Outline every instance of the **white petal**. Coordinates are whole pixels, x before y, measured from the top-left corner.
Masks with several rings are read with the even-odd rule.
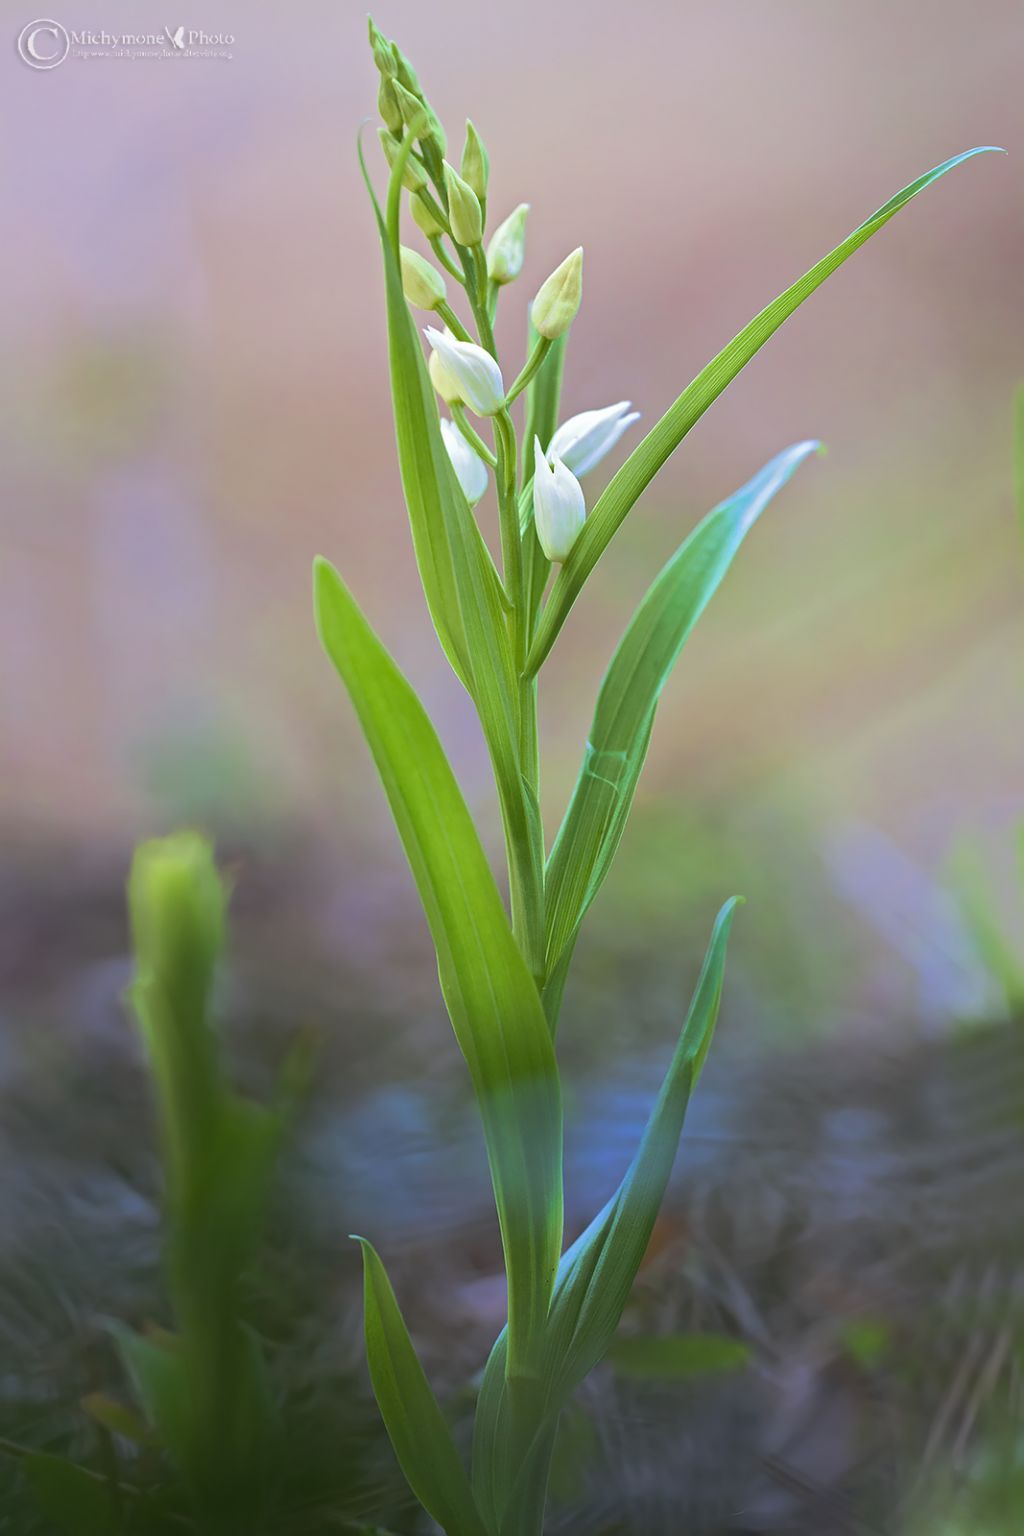
[[[440,424],[443,441],[462,489],[471,506],[475,505],[486,492],[488,484],[488,468],[452,421],[442,418]]]
[[[585,521],[586,512],[584,495],[577,479],[559,458],[551,462],[543,453],[539,440],[535,440],[535,471],[533,483],[533,499],[536,530],[544,555],[553,562],[562,562],[567,558]]]
[[[622,401],[606,408],[579,413],[561,425],[554,434],[548,449],[548,457],[559,457],[578,476],[588,472],[608,453],[625,431],[639,416],[639,412],[629,412],[630,401]]]
[[[496,414],[504,405],[505,393],[501,371],[495,359],[484,349],[476,344],[459,341],[433,327],[425,327],[425,334],[431,346],[440,357],[449,373],[457,380],[466,403],[477,415],[488,416]]]

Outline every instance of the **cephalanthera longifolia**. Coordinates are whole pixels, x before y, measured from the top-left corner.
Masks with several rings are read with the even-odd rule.
[[[582,306],[584,251],[574,248],[522,305],[525,357],[517,373],[499,356],[493,331],[497,306],[523,277],[528,204],[520,203],[488,234],[488,154],[471,121],[457,170],[443,128],[408,58],[370,22],[388,187],[381,202],[362,163],[382,246],[391,384],[400,471],[426,601],[444,653],[476,707],[493,767],[507,855],[508,912],[437,734],[424,708],[330,563],[315,564],[315,604],[320,636],[350,695],[397,823],[435,942],[443,995],[477,1094],[508,1275],[508,1318],[486,1365],[476,1411],[471,1471],[467,1471],[417,1358],[381,1259],[364,1238],[366,1344],[372,1381],[396,1453],[413,1492],[449,1536],[533,1536],[542,1529],[548,1472],[560,1412],[569,1394],[607,1350],[649,1238],[672,1165],[688,1099],[712,1039],[735,897],[718,914],[688,1014],[641,1144],[615,1196],[564,1254],[561,1095],[555,1043],[560,1005],[579,928],[612,863],[643,766],[660,694],[688,635],[764,507],[817,445],[809,440],[785,449],[703,519],[655,578],[620,640],[601,685],[575,788],[550,849],[544,844],[537,723],[537,682],[569,611],[626,514],[696,421],[775,330],[820,284],[919,192],[978,150],[950,159],[906,186],[742,329],[667,408],[588,507],[586,475],[637,422],[629,401],[594,405],[563,418],[560,402],[568,336]],[[492,478],[501,558],[497,568],[482,532]]]

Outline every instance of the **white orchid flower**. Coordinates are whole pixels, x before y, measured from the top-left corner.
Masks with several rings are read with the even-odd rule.
[[[539,439],[535,438],[535,468],[533,480],[533,501],[535,525],[540,545],[547,559],[554,563],[565,562],[584,524],[586,513],[584,493],[576,477],[557,456],[550,461],[544,453]]]
[[[640,413],[629,410],[631,401],[623,401],[605,408],[582,412],[570,418],[557,429],[548,447],[548,458],[559,458],[578,477],[592,469],[609,452],[629,426],[639,418]]]
[[[442,418],[440,424],[443,441],[461,487],[470,505],[475,505],[486,492],[488,484],[488,471],[486,465],[452,421]]]
[[[432,327],[425,327],[425,334],[434,352],[439,356],[447,374],[457,381],[463,400],[478,416],[487,417],[495,415],[504,407],[505,391],[501,372],[497,362],[485,349],[473,343],[460,341]]]

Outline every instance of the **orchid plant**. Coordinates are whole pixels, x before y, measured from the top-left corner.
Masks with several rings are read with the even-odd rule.
[[[381,1258],[363,1237],[366,1348],[373,1387],[398,1460],[415,1495],[448,1536],[537,1536],[543,1527],[549,1468],[561,1409],[612,1340],[653,1227],[675,1157],[687,1102],[709,1049],[719,1004],[734,897],[719,912],[685,1022],[641,1144],[615,1195],[563,1253],[562,1095],[555,1046],[561,1001],[581,924],[609,870],[631,808],[662,690],[690,631],[760,513],[817,445],[807,440],[785,449],[703,519],[655,579],[627,627],[602,681],[576,784],[550,849],[544,836],[537,715],[538,679],[572,607],[625,516],[698,419],[769,337],[826,278],[921,191],[979,149],[946,161],[901,190],[743,328],[682,392],[621,465],[588,510],[583,480],[637,420],[626,401],[561,418],[560,398],[567,338],[582,301],[583,252],[574,249],[537,290],[529,307],[526,360],[513,376],[494,344],[496,306],[524,270],[527,205],[521,202],[487,239],[489,164],[483,139],[470,121],[458,171],[448,159],[448,138],[407,57],[370,22],[370,41],[379,76],[380,138],[390,174],[382,207],[360,152],[383,254],[391,388],[401,477],[425,597],[443,652],[476,708],[494,772],[507,856],[508,911],[441,742],[421,703],[331,563],[315,562],[315,610],[321,642],[347,688],[397,823],[436,947],[441,990],[476,1093],[486,1144],[507,1275],[507,1322],[489,1355],[476,1407],[471,1471],[467,1469],[421,1366]],[[485,499],[493,475],[501,556],[499,569],[485,540]],[[402,243],[406,209],[431,255]],[[414,311],[430,314],[425,356]]]

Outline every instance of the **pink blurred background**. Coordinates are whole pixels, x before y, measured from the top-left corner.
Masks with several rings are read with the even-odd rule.
[[[677,812],[712,815],[758,859],[784,861],[789,827],[827,864],[851,828],[869,828],[865,906],[905,859],[930,880],[958,838],[977,829],[999,862],[1006,831],[1024,809],[1024,561],[1011,490],[1011,398],[1024,373],[1021,174],[1024,11],[1012,0],[971,7],[945,0],[822,5],[819,0],[641,0],[627,9],[572,0],[497,6],[391,0],[375,18],[407,51],[457,150],[468,111],[490,148],[492,217],[530,201],[527,270],[505,295],[498,339],[519,360],[526,299],[572,245],[586,247],[586,296],[568,356],[566,411],[632,398],[649,426],[694,373],[757,310],[903,184],[945,157],[976,144],[1003,145],[930,189],[809,300],[701,422],[631,515],[565,629],[543,683],[547,818],[555,824],[577,766],[598,679],[638,595],[696,518],[790,441],[817,435],[829,445],[772,508],[694,638],[662,705],[631,847]],[[275,11],[222,3],[167,17],[152,5],[62,1],[57,21],[115,32],[184,24],[236,35],[229,59],[78,59],[46,72],[25,67],[13,44],[31,9],[8,10],[1,97],[8,238],[2,251],[5,339],[0,361],[5,477],[0,570],[1,830],[6,837],[120,843],[183,816],[312,828],[334,859],[395,858],[393,832],[346,702],[317,646],[310,613],[310,559],[320,551],[337,562],[435,714],[474,807],[492,809],[485,757],[469,710],[434,643],[418,586],[393,454],[377,241],[355,161],[355,132],[377,96],[361,6],[308,3]],[[610,884],[609,911],[635,888]]]

